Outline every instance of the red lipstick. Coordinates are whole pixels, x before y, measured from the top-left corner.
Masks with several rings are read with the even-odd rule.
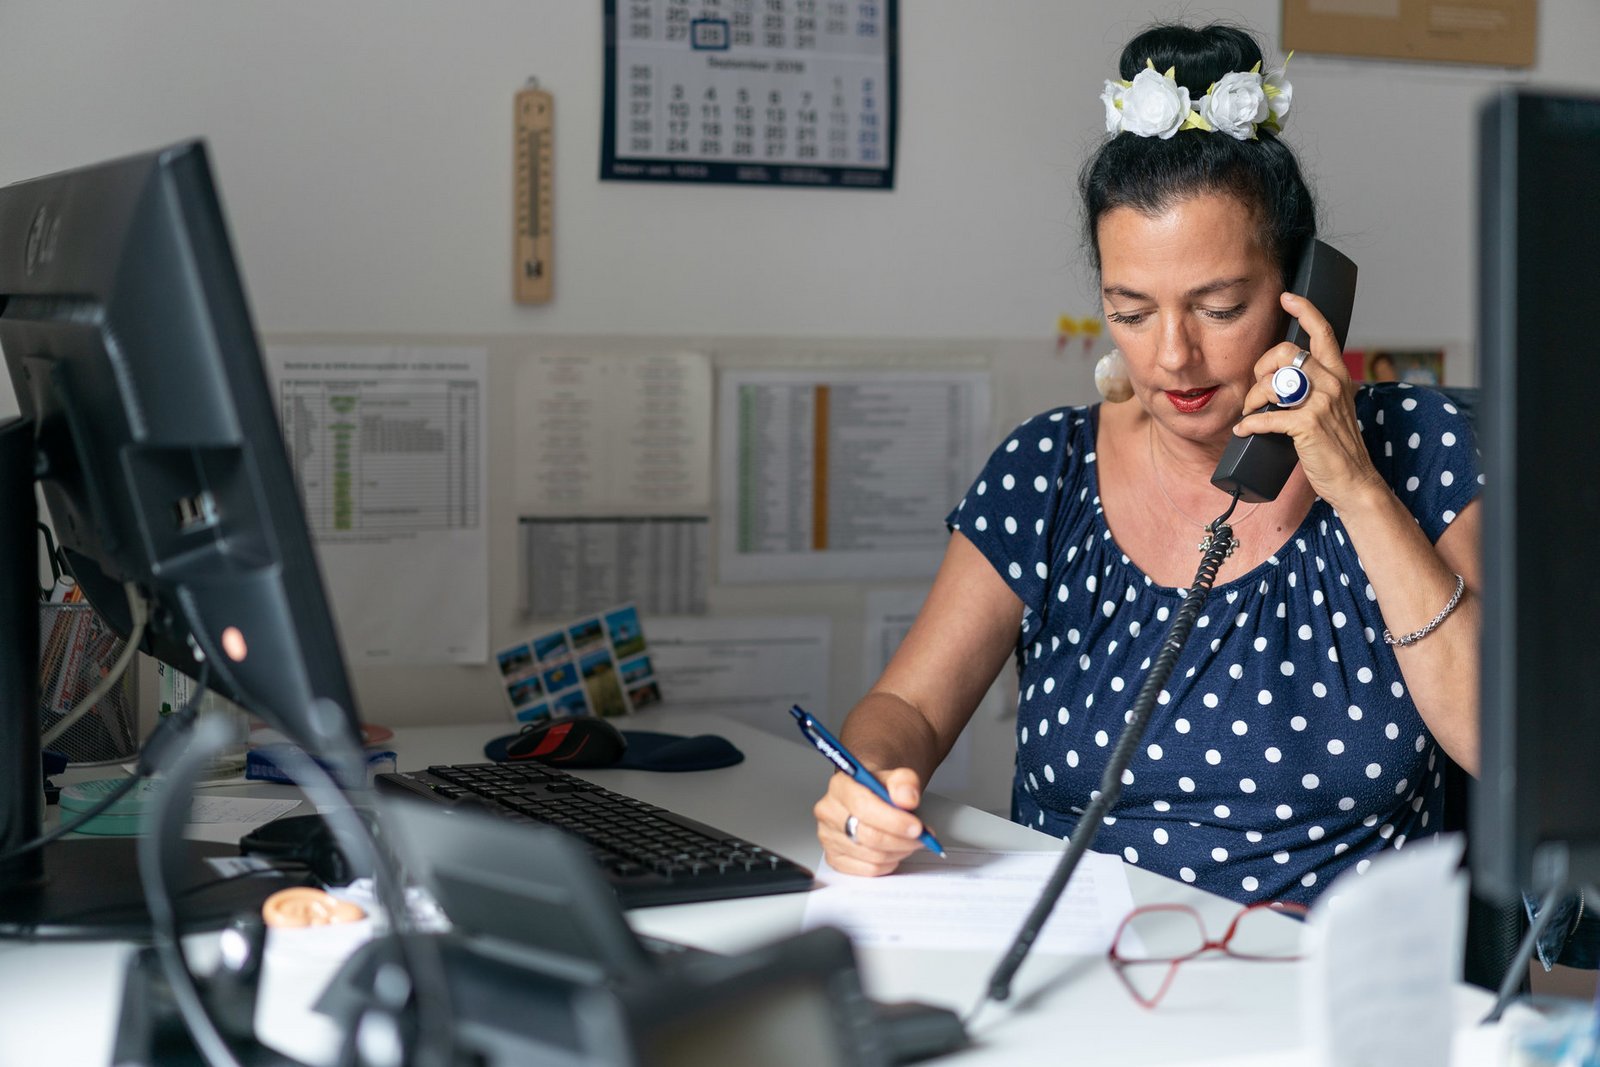
[[[1213,386],[1208,388],[1182,391],[1166,390],[1165,394],[1176,410],[1182,413],[1194,413],[1200,411],[1209,403],[1216,393],[1220,386]]]

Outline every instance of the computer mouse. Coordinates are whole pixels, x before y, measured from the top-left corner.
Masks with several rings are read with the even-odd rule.
[[[508,761],[536,761],[554,765],[578,768],[606,767],[615,764],[621,757],[627,746],[626,740],[618,729],[605,719],[593,716],[580,716],[530,725],[508,743],[506,757]]]

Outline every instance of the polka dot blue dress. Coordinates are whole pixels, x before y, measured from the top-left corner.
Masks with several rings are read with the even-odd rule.
[[[1336,512],[1319,498],[1287,542],[1252,572],[1213,589],[1152,716],[1120,797],[1095,840],[1095,849],[1240,902],[1275,900],[1308,903],[1344,868],[1365,869],[1374,853],[1438,829],[1442,805],[1441,754],[1406,690],[1371,586]],[[1100,506],[1095,450],[1098,406],[1059,409],[1026,421],[1001,444],[947,522],[980,549],[1025,604],[1016,650],[1020,686],[1012,819],[1054,835],[1069,836],[1098,782],[1133,701],[1186,591],[1153,583],[1117,546]],[[1478,458],[1469,421],[1439,393],[1401,383],[1361,387],[1356,398],[1357,417],[1372,461],[1433,542],[1481,489]]]

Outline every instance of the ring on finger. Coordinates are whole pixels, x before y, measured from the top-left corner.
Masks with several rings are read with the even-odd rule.
[[[1311,387],[1309,378],[1305,372],[1294,366],[1290,365],[1280,368],[1272,375],[1271,387],[1276,397],[1276,405],[1281,408],[1293,408],[1303,404],[1309,395]]]
[[[845,821],[843,829],[846,837],[853,842],[858,842],[857,833],[859,825],[859,819],[854,815],[849,815]]]
[[[1297,369],[1302,368],[1305,363],[1310,357],[1309,351],[1304,349],[1298,349],[1290,365]]]

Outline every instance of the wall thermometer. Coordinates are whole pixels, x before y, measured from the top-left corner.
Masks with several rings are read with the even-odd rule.
[[[514,198],[515,241],[513,270],[515,301],[525,304],[540,304],[550,301],[552,294],[553,266],[552,222],[553,218],[553,101],[550,93],[539,88],[537,79],[529,79],[528,85],[515,95],[515,151]]]

